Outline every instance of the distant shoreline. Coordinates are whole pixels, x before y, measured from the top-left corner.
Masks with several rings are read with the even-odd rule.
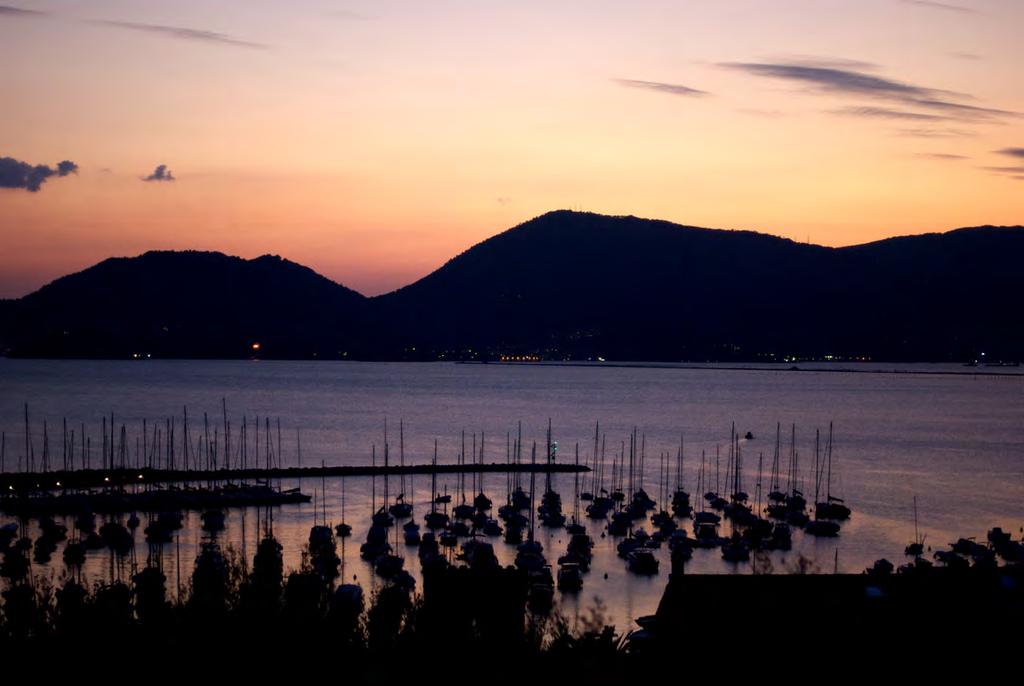
[[[504,366],[542,366],[604,368],[637,368],[695,370],[732,371],[799,372],[867,374],[891,374],[952,376],[1024,377],[1024,371],[1017,372],[935,370],[877,369],[860,369],[845,367],[832,369],[803,367],[796,365],[786,366],[786,363],[766,363],[765,367],[741,365],[716,366],[716,362],[704,365],[693,363],[593,362],[553,362],[458,362],[462,364],[482,364]],[[904,364],[933,364],[923,362]],[[1004,369],[1014,368],[1005,365]],[[970,367],[975,370],[980,368]]]
[[[520,367],[574,367],[578,368],[665,369],[692,371],[721,371],[788,372],[945,376],[1024,377],[1024,369],[1016,365],[964,366],[960,369],[919,369],[838,367],[814,366],[806,367],[786,362],[742,363],[689,362],[639,361],[555,361],[445,360],[384,360],[281,358],[158,358],[140,359],[95,357],[9,357],[0,355],[0,359],[21,362],[129,362],[141,364],[147,362],[307,362],[320,363],[324,362],[386,364],[449,364],[479,366]],[[953,365],[958,363],[948,362],[902,362],[888,364],[919,365]],[[805,364],[815,365],[848,364],[810,361]],[[852,364],[875,365],[887,364],[880,362],[863,362]]]

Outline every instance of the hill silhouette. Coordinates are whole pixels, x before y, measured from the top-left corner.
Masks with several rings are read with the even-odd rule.
[[[151,253],[135,258],[109,260],[0,307],[0,336],[11,355],[98,356],[120,357],[138,351],[174,357],[239,357],[249,355],[252,340],[263,342],[263,356],[376,359],[494,359],[509,355],[534,355],[549,359],[688,360],[779,360],[789,357],[863,357],[892,360],[969,360],[986,351],[989,360],[1024,358],[1024,320],[1014,315],[1019,292],[1024,292],[1024,228],[983,227],[897,238],[846,248],[822,247],[753,232],[686,227],[662,221],[559,211],[535,218],[472,247],[423,279],[389,294],[369,299],[285,260],[268,257],[247,261],[214,253]]]
[[[54,357],[128,357],[137,354],[159,357],[192,357],[235,358],[251,355],[254,342],[273,356],[306,358],[319,355],[335,357],[353,343],[367,298],[300,265],[270,254],[250,261],[213,252],[180,252],[158,251],[131,258],[111,258],[81,272],[60,278],[22,299],[5,303],[1,337],[15,355]]]

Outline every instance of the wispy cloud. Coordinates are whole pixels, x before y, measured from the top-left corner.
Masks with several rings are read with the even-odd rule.
[[[1019,117],[1021,113],[967,104],[961,101],[970,99],[969,95],[904,82],[854,69],[824,66],[820,63],[790,62],[727,62],[718,66],[758,77],[791,82],[807,86],[812,93],[889,101],[907,107],[931,111],[930,115],[915,116],[913,111],[896,116],[897,110],[876,107],[852,108],[847,114],[859,113],[864,116],[927,120],[933,117],[962,121],[991,122],[1004,118]]]
[[[1001,173],[1020,174],[1024,174],[1024,166],[988,166],[984,169]]]
[[[1016,118],[1022,115],[1018,112],[1000,109],[975,106],[938,99],[926,99],[915,101],[917,105],[928,108],[945,111],[955,115],[957,119],[980,120],[1003,118]]]
[[[105,20],[96,20],[97,24],[109,26],[183,40],[211,43],[235,47],[253,49],[268,49],[270,45],[251,41],[243,40],[227,34],[207,30],[173,26],[132,22]]]
[[[44,183],[51,177],[63,177],[78,172],[78,165],[68,160],[61,161],[53,167],[46,165],[34,165],[9,157],[1,157],[0,162],[0,188],[21,189],[34,193],[39,191]]]
[[[896,136],[931,139],[958,138],[973,137],[977,135],[975,132],[962,129],[938,128],[912,128],[910,129],[901,129],[894,132]]]
[[[691,97],[708,95],[708,92],[678,84],[652,81],[629,79],[614,79],[615,82],[622,86],[632,88],[644,89],[677,96],[682,96]]]
[[[904,4],[910,4],[941,11],[958,13],[963,14],[975,14],[980,12],[977,9],[953,4],[928,0],[899,0]]]
[[[47,16],[48,12],[5,5],[0,5],[0,17],[23,17],[25,18]]]
[[[920,121],[945,121],[950,118],[941,115],[892,109],[879,107],[861,107],[851,106],[828,111],[832,114],[857,117]]]
[[[149,182],[168,182],[175,181],[175,178],[169,168],[165,164],[161,164],[156,167],[152,173],[147,176],[140,178],[144,181]]]
[[[980,167],[981,169],[1018,180],[1024,179],[1024,164],[1017,163],[1009,166],[1003,166],[997,165]],[[1015,162],[1020,162],[1024,161],[1024,148],[1018,147],[1010,147],[992,151],[995,154],[1013,158]]]
[[[790,54],[781,54],[764,57],[763,61],[778,64],[797,64],[810,67],[867,71],[879,69],[879,64],[862,60],[841,57],[801,54]]]
[[[927,152],[925,153],[917,153],[915,157],[940,161],[957,161],[971,159],[967,156],[957,154],[934,152]]]

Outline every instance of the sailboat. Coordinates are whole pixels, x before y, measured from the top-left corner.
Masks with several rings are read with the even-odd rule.
[[[517,568],[529,572],[539,571],[545,568],[546,562],[543,556],[543,545],[534,539],[534,532],[535,510],[531,501],[528,536],[527,540],[518,546],[515,564]],[[535,493],[536,470],[531,468],[530,477],[531,494]],[[536,467],[536,443],[534,443],[531,453],[531,466]]]
[[[335,534],[340,538],[348,538],[352,533],[352,528],[350,524],[345,523],[345,479],[342,475],[341,482],[341,515],[342,521],[335,526]]]
[[[815,518],[807,522],[804,529],[807,534],[822,537],[834,537],[839,535],[839,523],[828,519],[821,518],[824,508],[820,507],[824,504],[819,502],[822,466],[823,462],[820,458],[820,432],[816,432],[815,447]]]
[[[460,504],[454,507],[452,513],[453,518],[457,520],[471,519],[476,509],[466,500],[465,485],[465,433],[463,430],[462,435],[462,443],[458,461],[460,468],[459,476],[460,494]]]
[[[447,514],[436,510],[439,503],[446,503],[449,501],[441,500],[441,495],[436,492],[437,460],[437,440],[435,439],[434,453],[432,463],[433,468],[431,472],[431,493],[436,495],[431,500],[431,511],[425,515],[425,523],[428,529],[435,530],[444,529],[448,526],[449,518]]]
[[[400,467],[402,468],[400,476],[400,492],[396,497],[395,501],[389,508],[389,513],[396,519],[404,519],[412,516],[413,510],[413,505],[405,500],[405,484],[404,461],[404,425],[402,420],[400,420]]]
[[[385,439],[385,495],[384,502],[378,510],[376,504],[376,475],[375,468],[372,478],[372,513],[371,520],[373,526],[390,527],[395,523],[387,508],[387,444]],[[375,452],[375,443],[372,448],[372,464],[374,468],[376,463]]]
[[[391,548],[387,540],[387,530],[393,523],[391,516],[386,511],[386,505],[382,505],[380,510],[376,510],[376,474],[375,469],[371,481],[371,526],[367,533],[366,541],[360,548],[361,557],[368,561],[374,561],[379,557],[390,552]],[[375,467],[375,444],[372,450],[372,462]]]
[[[579,480],[579,446],[577,442],[575,449],[575,464],[577,469],[574,473],[574,483],[573,514],[570,522],[566,527],[567,532],[571,535],[582,534],[586,534],[586,528],[580,521],[580,503]]]
[[[602,437],[601,444],[600,461],[595,463],[595,472],[591,480],[594,485],[594,495],[591,504],[587,506],[586,511],[588,518],[600,520],[605,519],[610,511],[614,508],[615,502],[604,485],[605,462],[606,452],[606,437]],[[595,461],[597,460],[595,442]]]
[[[825,460],[827,464],[826,499],[822,502],[816,502],[815,509],[816,518],[823,519],[844,520],[849,518],[851,511],[844,503],[842,499],[832,495],[831,487],[833,441],[833,427],[830,421],[828,442],[826,448]]]
[[[477,493],[474,497],[473,504],[478,513],[485,513],[491,510],[492,504],[492,500],[484,494],[484,476],[485,472],[481,470],[478,474],[477,480],[478,480],[479,489]],[[474,461],[478,466],[482,467],[484,460],[484,443],[485,439],[482,431],[479,452],[479,460],[474,450]]]
[[[552,442],[551,420],[549,419],[547,434],[546,464],[549,468],[545,475],[545,490],[538,511],[541,521],[545,526],[554,528],[564,526],[566,518],[562,511],[560,494],[555,491],[552,486],[551,466],[555,462],[557,450],[557,443]]]
[[[780,481],[781,437],[781,421],[777,425],[777,432],[770,477],[769,492],[767,496],[768,503],[765,509],[767,516],[778,519],[785,519],[788,509],[786,504],[787,494],[781,490]]]
[[[676,465],[676,478],[675,489],[672,496],[671,510],[674,517],[683,518],[690,517],[692,513],[692,508],[690,502],[690,495],[684,488],[684,479],[683,475],[684,459],[684,437],[681,435],[680,446],[677,456]]]

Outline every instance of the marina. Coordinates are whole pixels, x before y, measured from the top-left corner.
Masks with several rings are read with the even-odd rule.
[[[998,479],[986,480],[990,495],[965,522],[936,513],[930,497],[937,488],[877,478],[885,462],[864,453],[863,418],[814,416],[818,383],[828,380],[831,392],[859,397],[878,379],[905,387],[986,383],[986,392],[1019,402],[1020,383],[1017,379],[829,374],[781,391],[758,388],[761,371],[676,370],[659,385],[667,370],[555,368],[542,371],[555,377],[534,387],[536,369],[478,365],[339,365],[332,390],[343,398],[357,386],[365,405],[397,405],[385,436],[385,413],[361,426],[338,414],[343,433],[359,435],[362,446],[334,440],[334,427],[308,410],[320,406],[318,397],[279,414],[267,403],[233,417],[237,396],[225,394],[171,415],[141,417],[119,405],[85,423],[73,397],[89,387],[84,378],[54,416],[52,400],[37,391],[28,409],[30,443],[24,448],[25,397],[5,394],[4,465],[0,520],[8,526],[10,545],[26,536],[33,573],[58,581],[67,577],[69,558],[84,581],[110,583],[155,563],[168,570],[170,595],[187,586],[195,561],[210,542],[251,564],[270,526],[280,545],[284,569],[298,569],[317,546],[335,544],[338,580],[348,580],[371,594],[397,580],[419,593],[430,565],[494,564],[524,569],[550,590],[553,607],[581,614],[598,599],[611,618],[624,627],[657,608],[671,570],[682,567],[687,574],[787,573],[793,569],[860,574],[884,557],[896,568],[919,558],[940,567],[991,555],[961,544],[952,558],[945,549],[966,536],[981,541],[994,526],[1019,541],[1020,505],[983,516],[1000,498]],[[688,381],[694,374],[711,398],[727,390],[756,402],[759,392],[799,405],[813,425],[752,420],[746,407],[716,408],[714,434],[694,413]],[[635,424],[595,421],[586,428],[558,397],[564,384],[594,392],[587,414],[615,416],[601,408],[631,375],[650,390],[623,417],[647,415]],[[450,385],[460,421],[434,437],[423,433],[424,413],[416,408],[417,383],[426,391]],[[277,366],[272,383],[288,386],[299,363],[161,363],[241,375],[228,386]],[[180,396],[179,389],[154,389],[136,375],[148,370],[126,363],[65,363],[88,377],[91,369],[117,370],[121,393],[131,395],[134,384],[143,382],[147,392],[135,398],[144,411],[149,394]],[[508,417],[508,393],[547,397],[521,420],[495,426],[489,407]],[[48,471],[17,472],[19,454],[48,465]],[[490,390],[494,375],[519,383],[517,390]],[[396,367],[409,398],[390,397]],[[32,369],[34,362],[0,361],[0,369]],[[915,509],[924,512],[925,534],[915,530]],[[907,557],[901,551],[924,538],[929,543]],[[918,431],[912,422],[904,422],[901,442]],[[76,430],[75,444],[63,430],[65,415]],[[970,507],[972,493],[961,489],[956,502]],[[977,434],[988,451],[998,433]],[[877,489],[908,486],[886,497]],[[717,422],[720,411],[739,419]],[[93,451],[82,455],[83,434]],[[372,370],[378,388],[366,387]],[[1019,439],[1005,436],[1010,451]],[[172,421],[175,440],[165,440]],[[669,415],[659,408],[678,403]]]

